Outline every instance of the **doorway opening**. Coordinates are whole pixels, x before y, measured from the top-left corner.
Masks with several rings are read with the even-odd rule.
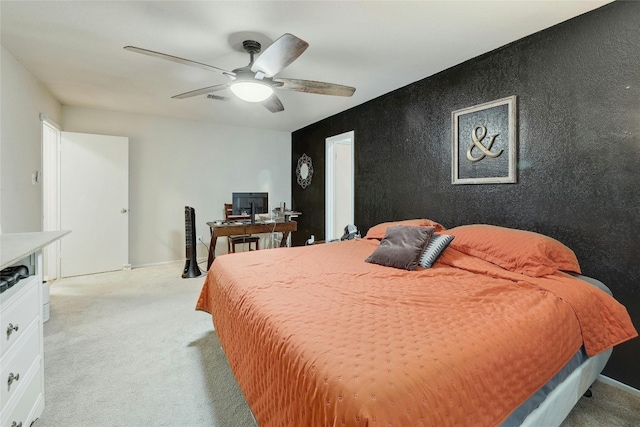
[[[326,139],[326,164],[325,237],[327,241],[340,238],[346,225],[354,223],[354,130]]]
[[[43,281],[51,281],[59,278],[130,268],[128,250],[128,170],[129,164],[128,153],[129,137],[97,135],[65,132],[45,114],[41,114],[42,128],[42,213],[42,231],[54,231],[64,229],[74,230],[71,235],[48,246],[43,251]],[[95,255],[98,247],[101,256]]]

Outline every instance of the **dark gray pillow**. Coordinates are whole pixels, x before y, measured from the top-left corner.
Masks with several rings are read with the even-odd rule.
[[[435,230],[435,227],[410,226],[394,226],[388,228],[378,247],[365,261],[371,263],[413,271],[417,268],[419,260],[424,250]]]
[[[423,252],[419,260],[419,265],[424,268],[430,268],[442,252],[446,249],[449,244],[454,238],[454,236],[450,235],[439,234],[435,233],[431,238]]]

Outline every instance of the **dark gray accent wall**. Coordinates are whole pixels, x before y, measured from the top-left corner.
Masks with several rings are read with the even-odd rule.
[[[351,130],[355,131],[355,223],[363,232],[379,222],[411,218],[431,218],[450,228],[461,224],[486,223],[541,232],[562,241],[575,250],[585,274],[599,279],[609,286],[618,300],[626,306],[637,328],[640,324],[640,98],[640,2],[618,1],[456,66],[292,133],[292,207],[303,212],[293,242],[300,245],[313,233],[317,240],[324,238],[324,162],[325,138]],[[451,185],[451,111],[513,95],[517,95],[518,137],[518,184]],[[640,390],[640,338],[616,347],[604,374]],[[295,166],[303,152],[312,157],[314,169],[313,183],[304,190],[296,183]]]

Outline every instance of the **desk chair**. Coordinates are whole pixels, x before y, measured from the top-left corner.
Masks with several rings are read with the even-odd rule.
[[[249,245],[249,249],[251,252],[251,245],[255,243],[255,250],[259,250],[259,236],[245,235],[241,235],[237,236],[230,236],[227,238],[228,246],[228,253],[236,253],[236,245],[248,243]],[[225,214],[225,220],[229,222],[230,217],[233,213],[232,204],[224,204]],[[238,219],[238,217],[236,216],[233,218]],[[246,219],[250,218],[248,215]]]

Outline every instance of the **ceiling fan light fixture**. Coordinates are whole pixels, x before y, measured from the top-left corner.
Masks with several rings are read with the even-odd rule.
[[[266,84],[256,81],[240,80],[232,83],[230,87],[231,91],[239,98],[248,102],[262,102],[269,98],[273,93],[273,88]]]

